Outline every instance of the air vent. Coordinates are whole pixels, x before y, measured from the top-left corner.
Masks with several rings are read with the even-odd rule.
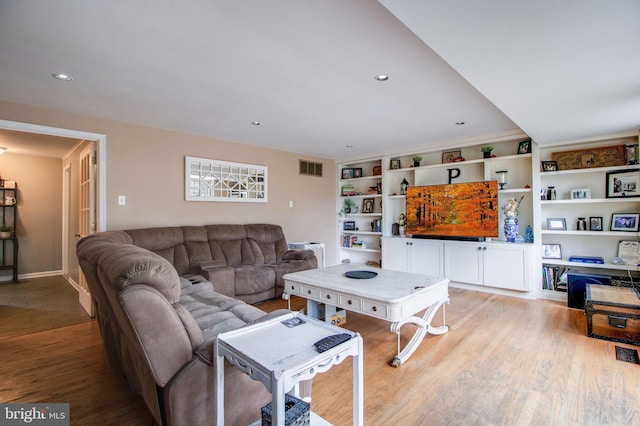
[[[316,176],[323,177],[323,167],[322,163],[319,163],[302,160],[299,160],[299,172],[301,175]]]

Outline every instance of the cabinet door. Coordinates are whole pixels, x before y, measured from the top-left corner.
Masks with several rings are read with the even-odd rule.
[[[442,241],[435,241],[415,240],[410,244],[411,250],[410,249],[411,256],[410,260],[411,272],[432,275],[443,276],[443,256],[443,245]]]
[[[484,251],[484,282],[487,286],[519,290],[528,290],[528,281],[527,267],[529,260],[529,250],[527,246],[521,245],[506,245],[488,245],[486,251]]]
[[[444,254],[445,276],[452,281],[475,284],[483,284],[482,273],[482,255],[486,248],[482,243],[466,243],[444,242],[444,248],[445,252]]]
[[[383,237],[382,252],[382,268],[405,272],[409,272],[409,262],[408,257],[409,247],[407,244],[409,240],[402,238]]]

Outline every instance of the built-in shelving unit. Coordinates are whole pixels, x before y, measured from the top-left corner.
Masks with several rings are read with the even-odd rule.
[[[11,183],[13,187],[4,187],[4,181],[0,180],[0,224],[2,227],[0,230],[0,271],[10,271],[12,282],[18,283],[18,241],[16,235],[17,213],[17,190],[15,182]]]
[[[607,174],[621,172],[638,170],[640,166],[636,164],[622,164],[613,166],[580,168],[551,171],[541,171],[539,175],[542,199],[547,188],[555,187],[556,200],[541,199],[539,203],[540,215],[539,232],[541,236],[542,249],[540,262],[543,267],[547,266],[556,267],[558,275],[567,270],[582,272],[593,270],[598,274],[623,275],[637,276],[638,266],[612,263],[617,255],[618,245],[621,240],[640,240],[639,232],[610,231],[612,214],[629,213],[640,213],[640,198],[635,196],[607,198]],[[553,161],[553,153],[595,150],[607,147],[635,145],[637,153],[638,132],[602,138],[540,147],[540,161]],[[546,283],[542,281],[540,297],[563,301],[567,298],[566,287],[562,286],[560,291],[544,288]],[[544,258],[544,245],[560,244],[562,259],[552,259]],[[603,258],[604,264],[572,262],[567,259],[572,256],[590,256]],[[548,218],[565,219],[567,230],[547,229]],[[572,192],[578,189],[589,189],[589,198],[572,198]],[[577,230],[577,218],[584,218],[587,224],[586,230]],[[590,228],[591,218],[601,224],[595,231]]]

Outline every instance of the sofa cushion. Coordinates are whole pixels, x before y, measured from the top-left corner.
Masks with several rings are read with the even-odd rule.
[[[236,286],[235,291],[237,297],[259,293],[274,288],[275,278],[275,273],[272,267],[261,265],[248,265],[246,266],[237,267],[235,271],[235,282]]]
[[[160,228],[153,228],[129,230],[124,231],[130,235],[135,245],[151,251],[163,257],[173,265],[180,276],[189,273],[189,257],[184,242],[184,237],[182,227],[162,227]]]
[[[264,258],[264,263],[269,264],[280,262],[284,253],[287,251],[287,244],[281,227],[277,225],[265,224],[249,224],[245,225],[247,237],[248,238],[256,242]]]

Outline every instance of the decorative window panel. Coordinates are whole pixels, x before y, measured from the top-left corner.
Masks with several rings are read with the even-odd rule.
[[[239,202],[267,202],[267,186],[268,168],[264,166],[230,162],[185,156],[185,199],[189,201],[216,201]]]

